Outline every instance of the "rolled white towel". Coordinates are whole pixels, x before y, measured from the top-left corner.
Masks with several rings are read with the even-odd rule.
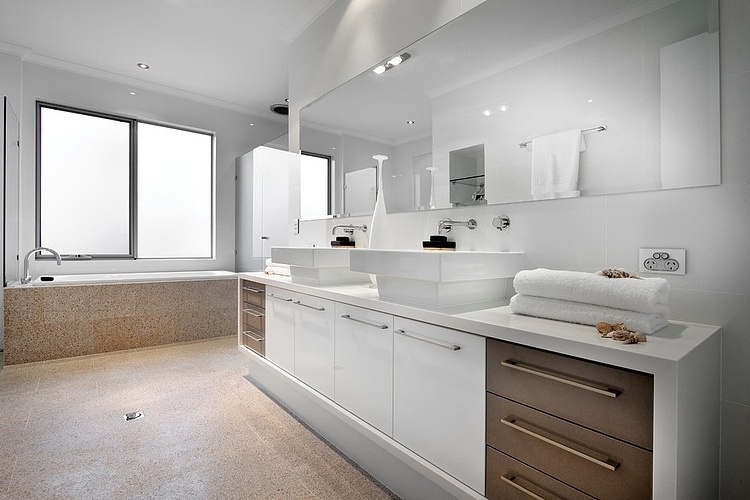
[[[517,294],[512,297],[510,303],[510,309],[514,313],[586,325],[595,325],[600,322],[606,322],[612,324],[623,323],[628,330],[650,334],[668,325],[667,315],[654,313],[644,313],[570,301]]]
[[[565,300],[639,312],[669,315],[667,303],[669,296],[669,283],[664,278],[646,278],[642,279],[624,278],[609,278],[590,273],[539,268],[539,269],[521,271],[516,274],[513,283],[516,292],[525,295]]]

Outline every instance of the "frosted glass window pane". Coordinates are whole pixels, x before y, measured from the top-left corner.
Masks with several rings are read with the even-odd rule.
[[[42,138],[40,148],[40,200],[41,244],[52,248],[63,254],[130,255],[130,207],[129,122],[42,107],[39,126]]]
[[[162,126],[138,123],[138,163],[137,215],[138,225],[137,254],[139,258],[208,258],[212,256],[212,185],[212,145],[213,137],[209,134],[193,132]]]
[[[324,218],[329,215],[328,203],[329,195],[329,160],[325,158],[302,154],[300,162],[300,219],[315,219]]]

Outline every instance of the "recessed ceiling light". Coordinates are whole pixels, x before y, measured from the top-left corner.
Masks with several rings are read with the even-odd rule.
[[[136,94],[136,92],[134,91],[132,91],[128,93],[132,96],[135,96]]]
[[[141,62],[140,62],[136,65],[141,69],[146,70],[150,69],[150,66],[148,64]]]
[[[250,123],[249,126],[252,126],[250,127],[254,126],[254,123]]]
[[[502,105],[498,107],[498,110],[502,112],[505,112],[509,110],[509,106],[506,104],[502,104]]]
[[[371,70],[377,74],[381,74],[390,69],[400,64],[406,60],[410,58],[410,54],[406,53],[402,53],[402,54],[394,56],[386,62],[382,63]]]
[[[486,110],[483,111],[483,115],[485,116],[489,116],[493,113],[491,111],[486,109]]]
[[[412,125],[415,124],[415,121],[413,120],[409,120],[406,122],[408,125]]]

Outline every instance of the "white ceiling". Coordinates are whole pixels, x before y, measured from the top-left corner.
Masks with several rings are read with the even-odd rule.
[[[227,107],[270,114],[269,105],[283,103],[288,91],[289,42],[331,4],[330,0],[0,0],[0,51],[19,54],[27,61],[126,83],[135,87],[181,94]],[[135,66],[140,62],[148,63],[152,69],[145,71]]]

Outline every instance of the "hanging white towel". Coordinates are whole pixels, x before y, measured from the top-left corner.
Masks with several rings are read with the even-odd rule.
[[[566,131],[539,137],[532,140],[532,186],[531,192],[533,199],[545,199],[575,197],[580,196],[578,189],[578,180],[580,153],[587,149],[580,129],[572,129]]]

